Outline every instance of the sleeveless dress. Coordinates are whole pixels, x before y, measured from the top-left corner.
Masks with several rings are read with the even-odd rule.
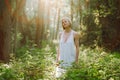
[[[58,71],[56,73],[56,77],[60,77],[62,73],[66,72],[65,71],[65,68],[72,66],[72,64],[75,60],[76,56],[76,50],[74,42],[74,38],[73,33],[75,31],[71,30],[70,34],[65,42],[64,37],[64,32],[65,34],[64,30],[61,34],[61,35],[59,43],[59,47],[60,51],[59,49],[60,53],[59,51],[60,55],[59,57],[60,63],[60,64],[56,71]]]

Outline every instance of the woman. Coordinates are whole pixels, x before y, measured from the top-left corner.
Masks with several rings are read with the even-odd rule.
[[[70,19],[66,17],[67,18],[63,18],[62,20],[63,32],[62,31],[59,35],[59,41],[60,39],[59,43],[59,47],[57,53],[57,67],[58,65],[56,75],[56,77],[62,76],[60,75],[65,72],[65,68],[66,68],[72,65],[73,62],[78,63],[79,49],[79,36],[73,29],[72,31],[71,25],[71,21]]]

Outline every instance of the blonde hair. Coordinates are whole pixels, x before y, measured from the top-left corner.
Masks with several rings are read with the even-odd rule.
[[[66,20],[69,21],[70,25],[71,28],[72,23],[71,19],[68,17],[63,17],[62,20]],[[63,25],[63,29],[66,29],[64,27]]]

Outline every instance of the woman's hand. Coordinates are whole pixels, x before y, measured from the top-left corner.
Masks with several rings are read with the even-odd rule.
[[[74,62],[77,64],[78,64],[78,59]]]
[[[59,63],[57,61],[56,66],[59,66]]]

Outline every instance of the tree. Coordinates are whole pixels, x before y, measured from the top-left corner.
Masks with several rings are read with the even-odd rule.
[[[38,45],[36,46],[42,47],[42,42],[44,34],[44,12],[45,6],[43,0],[39,0],[38,3],[39,4],[38,9],[38,14],[36,18],[36,32],[35,43]]]
[[[120,52],[120,37],[119,34],[120,36],[119,28],[120,30],[119,24],[120,26],[120,17],[119,19],[120,13],[120,8],[119,4],[120,6],[120,1],[118,0],[107,0],[105,1],[103,0],[99,2],[99,6],[98,7],[100,16],[99,18],[100,22],[102,29],[101,27],[102,31],[102,46],[109,50],[119,50]],[[102,4],[103,6],[103,7],[101,6]]]
[[[7,5],[5,1],[6,0],[1,0],[0,3],[0,44],[1,42],[0,47],[0,60],[5,61],[3,62],[8,62],[9,60],[9,58],[11,46],[10,43],[11,45],[11,31],[10,33],[11,29],[11,17],[10,13],[11,15],[9,8],[8,10]]]

